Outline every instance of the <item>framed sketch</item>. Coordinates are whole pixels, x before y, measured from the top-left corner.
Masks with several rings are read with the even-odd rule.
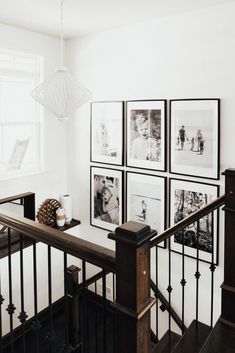
[[[90,211],[91,225],[107,230],[113,231],[115,228],[123,223],[123,171],[112,169],[96,167],[91,167],[90,177],[91,187],[91,209]]]
[[[127,172],[126,176],[127,178],[127,193],[126,202],[127,220],[133,220],[148,225],[159,234],[165,230],[166,223],[165,210],[166,205],[165,198],[166,182],[166,178],[152,175],[148,175],[139,173]],[[165,242],[159,245],[161,247],[165,247]]]
[[[219,179],[219,167],[220,163],[219,159],[220,139],[220,99],[189,99],[185,100],[170,100],[170,172],[176,174],[191,175],[195,177],[200,177],[214,179]]]
[[[165,171],[166,165],[165,157],[166,153],[166,100],[143,100],[141,101],[128,101],[126,105],[127,125],[127,166],[154,170]]]
[[[199,260],[210,263],[213,262],[218,265],[218,215],[219,217],[218,211],[214,211],[213,214],[211,213],[203,218],[187,227],[184,230],[177,233],[171,237],[171,250],[182,254],[183,246],[185,255],[193,258],[197,258],[197,248],[199,251]],[[172,226],[196,211],[202,208],[216,199],[219,195],[219,186],[176,179],[170,179],[170,226]]]
[[[123,153],[124,131],[123,133],[124,125],[124,102],[119,101],[115,102],[91,102],[91,107],[91,162],[110,164],[117,165],[123,165]]]

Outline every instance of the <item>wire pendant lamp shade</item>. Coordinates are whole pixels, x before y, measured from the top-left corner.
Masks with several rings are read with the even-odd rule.
[[[34,89],[32,92],[32,97],[38,102],[55,115],[59,121],[67,120],[69,115],[72,113],[83,104],[90,99],[91,95],[90,91],[84,86],[80,83],[75,80],[69,72],[67,68],[63,64],[63,4],[64,0],[61,0],[60,23],[61,30],[60,33],[60,67],[58,67],[53,75]]]

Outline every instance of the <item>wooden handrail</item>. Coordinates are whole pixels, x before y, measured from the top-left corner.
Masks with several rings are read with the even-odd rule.
[[[104,275],[104,272],[106,276],[107,275],[111,272],[107,271],[105,271],[105,272],[103,270],[99,271],[99,272],[88,279],[84,281],[79,284],[78,285],[76,289],[76,292],[79,292],[81,289],[86,288],[88,289],[89,286],[94,283],[101,279]]]
[[[28,237],[51,246],[66,253],[84,260],[90,263],[108,271],[116,273],[115,258],[115,252],[111,250],[106,248],[68,234],[39,223],[37,223],[31,220],[26,218],[13,215],[11,216],[8,214],[0,213],[0,224],[20,232]]]
[[[28,193],[24,193],[8,197],[0,199],[0,204],[2,204],[18,200],[19,199],[26,198],[24,197],[29,197],[35,194],[31,192],[26,192]]]
[[[168,239],[171,236],[177,232],[182,230],[186,227],[210,213],[216,209],[222,206],[225,202],[225,195],[222,195],[214,201],[201,209],[195,212],[189,216],[179,222],[170,228],[169,228],[153,239],[151,241],[150,246],[153,247],[157,245],[163,241]]]

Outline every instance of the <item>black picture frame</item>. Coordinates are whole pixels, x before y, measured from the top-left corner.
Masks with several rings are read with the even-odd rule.
[[[166,193],[167,189],[167,178],[164,176],[149,174],[137,172],[127,171],[125,181],[126,179],[126,198],[125,202],[126,206],[126,211],[125,216],[126,221],[131,220],[139,222],[150,226],[151,229],[157,231],[159,236],[166,228],[166,203],[167,197]],[[166,249],[166,241],[162,242],[164,243],[158,245],[158,247]],[[131,207],[131,198],[134,205],[134,207]],[[145,191],[143,191],[144,185],[146,185]],[[131,188],[133,192],[130,191]],[[150,208],[150,212],[148,211]]]
[[[124,174],[123,170],[114,169],[96,166],[91,166],[90,169],[90,225],[106,230],[110,231],[114,231],[116,227],[122,224],[124,220],[124,200],[123,196],[124,184]]]
[[[218,180],[220,175],[220,98],[190,98],[188,99],[176,99],[170,100],[170,173],[207,179]]]
[[[110,165],[119,166],[123,166],[124,162],[124,101],[96,101],[90,103],[90,161],[92,162]]]
[[[148,100],[130,100],[125,102],[126,130],[126,163],[127,167],[130,167],[147,170],[162,171],[162,172],[166,171],[167,141],[167,99],[150,99]],[[148,142],[143,140],[137,130],[140,129],[140,124],[143,125],[148,123],[150,121],[148,125]],[[139,120],[139,124],[135,122]]]
[[[173,235],[170,239],[170,248],[172,252],[178,253],[197,260],[197,248],[198,246],[199,261],[217,265],[219,264],[219,210],[214,210],[212,218],[212,213],[202,218],[199,222],[199,241],[197,246],[196,234],[197,232],[197,224],[193,224],[177,234]],[[176,224],[181,220],[185,218],[189,215],[213,201],[219,196],[219,185],[188,180],[169,178],[169,203],[170,207],[169,216],[169,223],[170,227]],[[211,236],[214,230],[214,238]]]

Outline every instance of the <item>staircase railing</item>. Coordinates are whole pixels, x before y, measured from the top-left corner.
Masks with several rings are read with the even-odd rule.
[[[150,353],[150,310],[155,300],[150,298],[150,251],[149,242],[151,235],[150,228],[131,221],[117,229],[115,235],[111,236],[116,242],[116,252],[92,243],[38,223],[30,219],[5,213],[0,213],[0,224],[7,229],[7,257],[1,260],[0,295],[0,353],[24,353],[28,351],[39,353],[47,351],[52,352],[60,350],[63,344],[63,352],[121,352],[125,351],[132,352],[137,351],[137,347],[142,347],[145,353]],[[12,236],[15,231],[19,236],[18,252],[14,253],[13,249]],[[97,271],[96,275],[89,276],[89,266],[95,266]],[[24,246],[25,238],[30,239],[32,245],[25,250]],[[107,292],[109,283],[112,288],[111,299]],[[3,199],[10,202],[18,197]],[[7,275],[7,282],[2,280]],[[142,333],[146,330],[147,336]],[[58,320],[60,325],[58,329]]]
[[[165,307],[168,312],[168,323],[165,330],[171,331],[173,323],[175,323],[180,327],[182,334],[186,331],[185,316],[185,293],[188,280],[186,277],[189,276],[191,297],[190,306],[191,311],[195,310],[195,315],[190,321],[194,319],[198,322],[200,314],[199,306],[200,302],[200,280],[205,274],[206,268],[204,263],[203,268],[202,268],[199,255],[200,245],[200,222],[204,217],[208,217],[211,222],[211,234],[207,236],[211,238],[211,251],[210,260],[208,266],[211,274],[209,310],[210,319],[208,323],[211,328],[214,322],[214,273],[216,269],[214,250],[215,235],[214,218],[214,213],[218,211],[219,208],[225,204],[225,194],[201,209],[193,213],[159,235],[157,235],[151,239],[150,244],[151,249],[155,247],[156,265],[154,269],[156,278],[156,284],[152,283],[152,287],[157,301],[155,308],[155,313],[156,335],[159,339],[159,314],[158,301],[159,297],[158,293],[160,287],[162,291],[162,288],[159,284],[159,272],[161,269],[158,258],[159,258],[159,252],[162,251],[157,245],[164,241],[167,241],[168,247],[168,282],[166,288],[165,287],[168,299]],[[194,224],[196,249],[195,250],[196,254],[195,259],[189,258],[186,255],[186,236],[188,227],[192,225]],[[181,273],[178,277],[178,283],[172,281],[172,267],[173,258],[176,262],[173,263],[181,263]],[[172,243],[176,234],[180,238],[181,250],[181,254],[172,252]],[[195,280],[195,298],[192,294],[192,280],[194,274]],[[186,273],[186,268],[188,269],[188,265],[196,271],[192,274]],[[173,287],[178,284],[179,288],[177,288],[177,299],[174,299],[174,292],[176,288]],[[181,305],[180,303],[179,296],[180,286],[181,288]],[[193,309],[192,299],[195,299],[195,308]],[[160,336],[164,333],[161,326]],[[205,316],[205,311],[202,315]],[[181,313],[179,318],[179,313]]]
[[[200,322],[200,307],[199,302],[201,273],[202,269],[199,253],[199,221],[208,214],[213,221],[216,212],[224,203],[226,212],[225,223],[226,234],[230,234],[235,223],[234,218],[235,203],[234,199],[235,189],[235,171],[228,170],[225,174],[229,181],[225,195],[171,227],[158,236],[149,226],[130,221],[117,228],[115,232],[109,234],[109,238],[115,241],[116,247],[114,251],[37,223],[32,220],[0,213],[0,224],[7,228],[8,250],[4,268],[8,274],[8,285],[6,290],[4,281],[0,280],[0,353],[11,352],[26,352],[29,348],[26,344],[31,343],[30,351],[40,353],[46,351],[52,352],[60,350],[58,345],[64,344],[64,352],[99,353],[151,353],[150,338],[151,334],[150,325],[151,312],[155,309],[155,335],[159,338],[163,323],[158,321],[159,312],[158,301],[163,303],[168,312],[167,328],[170,332],[174,328],[172,319],[177,322],[183,334],[188,323],[185,310],[185,298],[187,282],[195,280],[195,321]],[[186,256],[184,234],[191,223],[196,223],[196,255],[194,260]],[[214,325],[214,274],[216,267],[212,246],[209,263],[210,279],[209,327]],[[227,273],[223,287],[223,302],[234,295],[233,283],[235,270],[233,264]],[[163,271],[159,259],[167,254],[168,269],[165,280],[166,288],[159,281],[159,276]],[[14,230],[20,233],[20,245],[18,253],[12,254],[11,235]],[[175,234],[181,232],[181,255],[173,253],[171,245]],[[45,290],[47,299],[44,303],[46,314],[40,310],[40,295],[43,278],[47,283]],[[224,304],[222,310],[223,321],[235,322],[235,314]],[[174,266],[174,255],[180,259],[180,280],[173,278]],[[32,289],[25,287],[26,273],[32,266]],[[174,303],[175,282],[181,290],[180,305]],[[33,312],[27,312],[26,298],[31,290],[32,296]],[[5,308],[9,319],[9,334],[5,337],[3,330],[6,323],[3,313]],[[32,247],[24,250],[23,241],[25,236],[31,239]],[[62,323],[57,331],[57,313],[62,308]],[[151,258],[155,258],[156,268],[152,267],[154,283],[150,280],[151,266]],[[161,249],[157,245],[165,239],[168,243],[168,250]],[[19,283],[16,289],[14,267],[18,267]],[[235,250],[231,239],[229,245],[225,245],[228,254]],[[188,279],[188,260],[195,269]],[[96,274],[91,274],[89,265],[96,268]],[[17,316],[21,325],[15,330]],[[211,236],[213,245],[214,226],[212,226]],[[61,259],[63,267],[59,261],[54,265],[54,259]],[[55,276],[59,285],[55,290]],[[108,286],[112,287],[112,294],[108,293]],[[55,295],[63,288],[59,298]],[[34,338],[31,337],[33,326]],[[229,267],[228,260],[224,263]],[[17,291],[19,298],[15,299]],[[155,298],[150,297],[152,292]]]
[[[159,235],[153,233],[153,238],[150,243],[151,247],[153,247],[164,241],[168,239],[177,232],[184,230],[187,227],[193,223],[211,213],[215,210],[224,205],[225,201],[225,195],[222,195],[212,202],[201,209],[193,213],[189,216],[185,218],[163,232]]]
[[[25,258],[23,241],[25,237],[30,238],[32,246],[32,259],[30,259],[33,269],[33,319],[30,320],[30,324],[33,328],[34,332],[33,347],[31,342],[31,352],[44,352],[46,348],[41,346],[47,336],[46,349],[52,352],[56,346],[54,334],[54,317],[53,288],[53,258],[55,249],[60,250],[56,254],[62,253],[63,260],[63,270],[59,276],[63,279],[64,293],[62,293],[64,310],[63,316],[64,320],[64,338],[57,337],[59,345],[64,345],[64,350],[70,350],[74,351],[82,345],[82,351],[86,353],[88,344],[87,323],[88,314],[87,309],[87,289],[94,283],[97,288],[97,281],[101,278],[103,286],[102,294],[103,298],[103,308],[106,304],[106,277],[107,273],[116,273],[115,254],[113,251],[60,231],[35,222],[29,219],[0,213],[0,224],[7,228],[8,246],[7,269],[9,274],[8,279],[8,288],[4,288],[4,283],[0,282],[0,332],[1,336],[0,343],[0,352],[25,352],[30,348],[26,346],[30,339],[26,334],[29,330],[28,315],[25,302],[28,295],[28,289],[25,288],[25,280],[28,263]],[[39,277],[39,257],[44,257],[44,261],[47,261],[47,273],[44,275],[48,278],[47,283],[47,291],[48,315],[47,332],[44,332],[45,338],[41,335],[42,330],[41,315],[39,311],[39,293],[41,285]],[[17,255],[12,253],[11,235],[13,231],[19,232],[20,236],[19,253],[17,265],[19,269],[20,279],[18,291],[20,306],[18,308],[14,302],[16,295],[16,291],[13,280],[14,273],[13,264],[13,256]],[[5,340],[3,337],[3,306],[9,315],[9,333]],[[87,264],[89,263],[101,269],[101,273],[97,274],[94,278],[87,279]],[[80,268],[68,266],[71,260],[70,256],[80,259],[81,269],[81,282],[79,286],[78,275]],[[103,338],[102,343],[104,353],[107,340],[107,336],[105,332],[106,320],[104,310],[103,321]],[[16,335],[15,326],[15,322],[16,310],[18,310],[18,318],[21,325],[21,335]],[[82,292],[82,310],[74,315],[73,310],[77,308],[79,296],[81,297]],[[40,242],[47,246],[43,250],[39,249]],[[9,304],[4,305],[4,299]],[[71,337],[71,331],[76,331]],[[78,328],[78,321],[82,321]],[[59,329],[63,332],[63,326]],[[14,266],[16,260],[14,256]],[[74,295],[74,299],[71,303],[71,301]],[[80,289],[79,293],[76,289]]]

